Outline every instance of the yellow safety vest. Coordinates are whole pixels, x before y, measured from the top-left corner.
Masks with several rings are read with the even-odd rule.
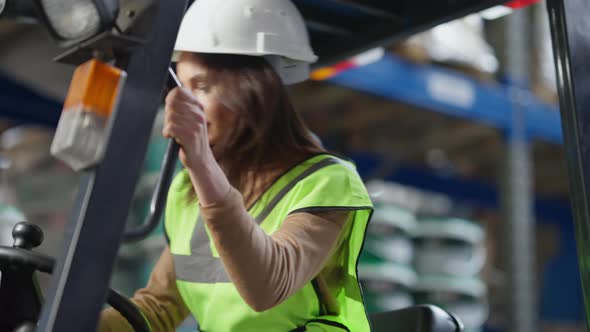
[[[181,172],[172,183],[167,202],[165,227],[174,261],[178,288],[184,301],[199,323],[200,329],[205,332],[292,331],[342,331],[365,332],[370,331],[357,274],[357,262],[364,240],[366,227],[372,213],[373,207],[363,183],[353,164],[328,154],[320,154],[308,159],[292,168],[279,178],[258,200],[249,211],[265,232],[270,235],[279,228],[289,213],[337,210],[355,211],[349,237],[344,240],[345,259],[341,262],[345,277],[344,286],[334,295],[339,305],[339,313],[324,312],[313,282],[308,283],[298,291],[278,305],[263,312],[256,312],[245,303],[227,276],[214,244],[210,239],[206,227],[200,218],[198,204],[187,200],[190,183],[186,171]]]

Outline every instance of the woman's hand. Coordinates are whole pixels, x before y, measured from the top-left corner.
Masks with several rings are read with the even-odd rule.
[[[168,93],[165,102],[165,114],[163,130],[164,137],[175,139],[177,143],[181,146],[179,158],[183,165],[188,169],[192,169],[200,167],[208,162],[213,155],[209,146],[207,127],[207,120],[199,102],[193,94],[188,90],[184,88],[175,88]]]
[[[166,100],[163,136],[175,139],[181,147],[179,154],[179,159],[187,170],[200,202],[201,206],[208,206],[220,201],[226,196],[230,188],[229,181],[216,161],[209,145],[207,129],[207,120],[200,104],[193,94],[184,88],[175,88],[167,95]]]

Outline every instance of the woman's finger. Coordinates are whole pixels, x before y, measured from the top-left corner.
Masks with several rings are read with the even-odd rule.
[[[170,125],[163,129],[163,135],[165,138],[174,139],[176,143],[177,143],[182,146],[184,141],[185,141],[183,135],[182,135],[180,130],[174,126]]]
[[[206,124],[194,121],[189,121],[180,116],[176,114],[172,114],[165,120],[164,125],[168,128],[174,129],[177,133],[179,129],[180,131],[195,135],[201,135],[205,134]]]
[[[172,138],[172,134],[170,129],[169,126],[170,125],[164,125],[162,129],[162,135],[166,138]]]
[[[178,99],[174,99],[167,101],[164,106],[173,106],[177,107],[181,106],[186,107],[200,111],[202,111],[202,109],[200,106],[200,104],[190,100]]]
[[[167,111],[173,114],[177,114],[184,117],[188,120],[193,119],[200,122],[206,122],[206,115],[202,110],[197,107],[193,105],[189,105],[182,103],[177,103],[169,106]]]
[[[201,137],[200,132],[193,127],[190,127],[182,124],[174,123],[169,123],[164,126],[163,131],[163,135],[168,138],[175,138],[179,144],[186,143],[192,143],[199,137]]]
[[[165,103],[170,103],[176,100],[185,98],[185,95],[183,90],[180,87],[176,87],[171,90],[168,93],[165,99]]]
[[[170,113],[165,116],[163,134],[167,135],[171,137],[178,137],[181,135],[188,137],[191,135],[195,136],[206,135],[206,124],[198,122],[186,120],[183,116],[174,113]]]
[[[170,91],[167,95],[165,100],[166,104],[173,103],[178,101],[182,101],[187,103],[197,105],[198,107],[202,107],[200,103],[191,91],[183,87],[176,87]]]
[[[205,125],[207,122],[206,118],[204,114],[194,113],[190,111],[176,111],[172,110],[172,111],[166,114],[166,119],[169,121],[186,123],[192,125],[197,124],[201,125]]]
[[[167,93],[165,100],[165,104],[167,104],[171,103],[179,97],[176,96],[180,93],[178,87],[177,87],[175,88],[174,88]]]
[[[205,122],[205,114],[197,105],[193,104],[183,101],[175,101],[165,105],[165,114],[167,115],[172,114],[176,114],[184,117],[188,121],[192,121]]]

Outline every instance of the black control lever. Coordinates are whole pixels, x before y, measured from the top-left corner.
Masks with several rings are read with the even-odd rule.
[[[20,222],[13,227],[12,234],[14,241],[13,247],[25,249],[29,250],[38,247],[42,243],[44,238],[42,230],[36,225],[24,222]]]

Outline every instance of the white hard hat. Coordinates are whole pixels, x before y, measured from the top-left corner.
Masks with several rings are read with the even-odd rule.
[[[309,76],[309,64],[315,62],[317,58],[310,45],[308,33],[302,16],[290,0],[196,0],[187,11],[180,28],[175,47],[176,58],[179,52],[214,53],[263,56],[267,59],[281,77],[285,84],[292,84],[306,80]]]

